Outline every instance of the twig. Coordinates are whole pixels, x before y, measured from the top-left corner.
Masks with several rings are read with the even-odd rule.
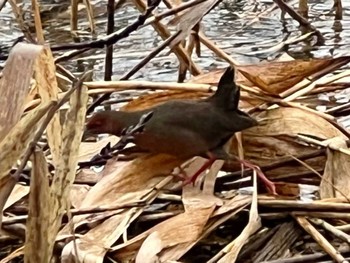
[[[273,0],[280,8],[280,9],[285,11],[294,19],[299,22],[301,26],[303,26],[309,30],[311,31],[315,31],[318,38],[318,44],[324,44],[325,40],[323,36],[317,28],[316,28],[311,24],[303,17],[298,14],[295,10],[282,0]]]
[[[267,207],[272,208],[287,209],[291,210],[292,209],[310,211],[325,211],[332,212],[334,211],[338,212],[349,213],[350,211],[350,204],[338,203],[330,203],[332,202],[322,203],[319,202],[315,203],[304,203],[299,201],[289,200],[274,200],[262,199],[260,198],[258,202],[259,206]]]
[[[291,155],[290,156],[305,167],[313,172],[327,183],[332,187],[341,195],[350,203],[350,199],[337,187],[330,181],[328,180],[318,172],[309,165],[306,163]]]
[[[70,20],[71,32],[76,31],[77,29],[78,13],[78,0],[71,0],[71,13]]]
[[[164,41],[162,44],[152,51],[141,61],[134,67],[125,75],[123,77],[122,76],[120,80],[126,80],[130,78],[132,76],[139,70],[144,66],[153,58],[157,55],[171,43],[181,32],[181,30],[179,30]]]
[[[129,36],[133,32],[137,30],[140,26],[144,24],[145,20],[151,15],[153,11],[159,4],[161,0],[155,0],[151,2],[146,10],[143,14],[140,14],[136,21],[131,24],[123,29],[120,33],[116,32],[103,38],[90,42],[75,43],[65,44],[60,44],[51,46],[51,50],[54,51],[67,50],[74,49],[97,48],[102,48],[106,46],[115,44],[116,42]]]
[[[189,8],[199,4],[207,0],[196,0],[192,1],[186,2],[169,10],[167,10],[159,14],[154,15],[154,16],[147,19],[144,25],[141,26],[141,28],[145,27],[151,24],[156,21],[160,21],[162,19],[172,15],[176,14]]]
[[[309,218],[310,221],[314,224],[318,225],[322,227],[326,230],[328,231],[336,237],[350,244],[350,235],[349,235],[338,229],[332,225],[325,221],[321,219],[313,218]]]
[[[0,3],[0,12],[6,4],[7,2],[7,0],[2,0]]]
[[[299,211],[298,211],[290,213],[294,216],[303,216],[317,218],[333,219],[337,219],[350,220],[350,214],[347,212],[313,212]]]
[[[144,222],[156,220],[162,220],[178,215],[183,213],[185,211],[181,210],[175,210],[173,211],[165,212],[148,215],[144,215],[139,217],[138,222]]]
[[[39,5],[37,0],[32,0],[32,8],[34,15],[35,27],[37,42],[39,44],[44,44],[45,42],[44,35],[42,27],[42,23],[41,21]]]
[[[23,12],[24,14],[23,9],[18,6],[16,1],[14,0],[10,0],[9,3],[11,6],[17,22],[22,32],[26,38],[28,40],[32,43],[34,43],[36,42],[34,38],[32,36],[28,27],[24,21],[23,16],[24,18]]]
[[[90,207],[78,209],[70,209],[70,211],[65,211],[66,216],[69,212],[73,216],[78,215],[91,214],[109,211],[113,211],[122,209],[138,207],[142,207],[146,205],[145,201],[140,200],[142,201],[128,203],[124,204],[113,205],[107,206],[109,205],[102,206]],[[26,221],[28,217],[28,215],[22,215],[13,217],[3,219],[3,225],[9,225],[17,223],[22,223]]]
[[[64,61],[69,60],[73,58],[90,50],[90,48],[83,48],[85,49],[80,49],[64,53],[63,55],[59,56],[56,57],[54,61],[55,61],[56,64],[61,62]]]
[[[178,36],[181,32],[182,31],[177,32],[171,36],[158,47],[147,55],[146,57],[135,66],[126,74],[120,78],[120,81],[128,80],[131,77],[139,70],[145,65],[161,51],[168,46],[170,42]],[[114,91],[110,91],[112,92],[107,92],[100,97],[92,103],[89,107],[87,111],[87,114],[89,114],[98,106],[104,101],[107,100]]]
[[[106,81],[110,81],[112,76],[113,70],[113,44],[109,45],[107,45],[106,49],[105,68],[104,80]],[[114,8],[115,0],[108,0],[107,9],[107,35],[111,35],[114,31]]]
[[[75,76],[68,70],[59,64],[56,64],[56,71],[60,72],[62,74],[66,77],[71,81],[74,81],[75,80]]]
[[[321,235],[314,226],[311,225],[305,217],[295,217],[296,220],[303,229],[310,234],[313,239],[337,262],[342,263],[346,263],[350,262],[346,260],[345,259],[340,253],[340,252],[335,249],[328,241],[328,240]]]
[[[346,225],[335,226],[335,228],[344,232],[349,232],[350,230],[350,224],[344,224]]]
[[[332,8],[333,9],[335,9],[335,19],[338,20],[344,19],[343,18],[343,9],[341,0],[334,0],[334,4]]]
[[[94,17],[92,5],[91,6],[90,0],[84,0],[84,5],[85,3],[88,18],[91,31],[91,32],[93,36],[96,32],[96,26],[94,22]]]
[[[319,262],[319,260],[321,260],[329,258],[328,254],[322,252],[318,252],[316,253],[305,255],[298,255],[294,257],[283,259],[279,259],[268,261],[264,261],[260,263],[296,263],[315,262]],[[344,248],[340,248],[339,251],[341,253],[348,253],[350,252],[350,248],[348,247]]]

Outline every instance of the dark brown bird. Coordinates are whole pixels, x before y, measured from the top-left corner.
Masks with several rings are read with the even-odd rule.
[[[172,155],[180,158],[187,159],[197,156],[204,156],[210,158],[203,167],[191,177],[190,182],[194,182],[199,175],[209,167],[217,159],[229,159],[238,157],[229,156],[225,151],[223,147],[234,134],[234,133],[251,127],[257,125],[257,121],[244,112],[238,109],[238,105],[240,96],[240,90],[234,82],[234,70],[230,66],[225,72],[219,81],[218,88],[214,95],[204,100],[177,100],[169,101],[149,109],[135,112],[111,111],[98,112],[89,120],[86,126],[86,132],[96,134],[107,133],[119,136],[126,127],[133,126],[138,123],[142,115],[148,112],[153,111],[153,116],[146,123],[142,132],[134,135],[134,142],[136,146],[145,151],[153,153],[163,153]],[[264,182],[268,189],[275,194],[275,187],[273,183],[267,179],[258,167],[244,160],[238,160],[247,167],[257,170],[259,176]]]

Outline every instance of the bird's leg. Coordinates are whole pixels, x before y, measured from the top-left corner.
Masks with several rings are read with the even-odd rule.
[[[256,172],[259,177],[263,182],[268,190],[268,191],[274,195],[277,195],[276,190],[275,184],[266,177],[262,171],[259,166],[255,165],[248,161],[243,159],[239,159],[237,156],[230,154],[223,150],[223,148],[218,148],[213,151],[215,152],[212,151],[211,155],[215,155],[218,159],[230,160],[235,159],[239,162],[246,167],[256,171]]]
[[[192,183],[194,185],[196,180],[200,174],[209,168],[214,163],[217,158],[212,154],[211,153],[207,153],[207,154],[209,158],[197,171],[197,172],[188,179],[186,181],[185,180],[183,185],[188,185],[186,184]]]
[[[256,172],[259,177],[263,182],[268,190],[274,195],[277,195],[275,184],[266,177],[259,166],[255,165],[248,161],[237,158],[237,159],[240,163],[246,167],[256,171]]]

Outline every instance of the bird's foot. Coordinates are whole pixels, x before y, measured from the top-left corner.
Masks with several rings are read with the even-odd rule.
[[[274,195],[277,195],[276,188],[275,184],[266,177],[259,166],[253,164],[246,160],[240,160],[238,161],[246,167],[255,170],[260,179],[262,180],[266,187],[269,192]]]
[[[196,181],[198,177],[212,165],[216,159],[214,156],[212,156],[198,169],[196,173],[189,178],[183,182],[183,186],[187,185],[191,183],[194,187]]]
[[[174,173],[170,174],[181,181],[186,182],[184,181],[188,180],[188,176],[185,170],[180,166],[176,167],[179,169],[179,172],[172,172]]]
[[[199,175],[200,174],[195,173],[193,176],[189,177],[185,171],[180,167],[178,167],[180,171],[177,173],[172,173],[171,175],[178,179],[178,180],[182,181],[182,186],[185,186],[192,183],[194,185],[196,180]]]
[[[178,173],[172,173],[171,175],[183,182],[182,185],[183,186],[185,186],[192,183],[194,187],[195,183],[195,182],[198,177],[202,172],[200,170],[196,172],[193,176],[189,177],[185,171],[181,168],[179,166],[180,172]]]
[[[183,182],[182,186],[184,186],[188,185],[192,183],[193,187],[195,184],[195,182],[197,178],[199,175],[196,175],[196,174],[192,176],[188,178],[189,177],[185,178],[185,180]]]

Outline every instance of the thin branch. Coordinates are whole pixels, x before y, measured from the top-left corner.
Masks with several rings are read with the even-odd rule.
[[[147,55],[147,56],[128,72],[127,74],[120,78],[120,80],[127,80],[131,77],[146,64],[153,58],[173,41],[181,32],[181,30],[171,36],[158,47]],[[87,114],[89,114],[98,106],[103,102],[109,98],[110,96],[114,91],[112,91],[104,94],[92,103],[89,107],[87,111]]]
[[[133,32],[137,30],[141,25],[143,25],[146,20],[152,13],[159,4],[161,0],[151,0],[146,11],[137,18],[137,20],[130,25],[123,29],[120,33],[116,32],[103,38],[90,42],[75,43],[65,44],[60,44],[51,46],[51,51],[57,51],[74,49],[97,48],[103,48],[106,46],[112,45],[120,40],[125,38],[129,36]]]

